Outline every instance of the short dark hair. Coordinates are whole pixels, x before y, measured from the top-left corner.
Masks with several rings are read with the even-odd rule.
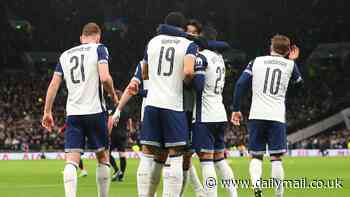
[[[85,25],[84,26],[82,31],[82,35],[86,36],[99,35],[101,34],[101,30],[99,26],[95,23],[92,22],[88,23]]]
[[[202,31],[203,25],[199,22],[200,21],[195,19],[191,19],[187,22],[186,27],[186,29],[188,25],[190,25],[196,27],[196,28],[199,35]]]
[[[273,36],[271,40],[271,49],[275,52],[281,55],[287,56],[290,51],[290,47],[291,43],[289,38],[287,36],[278,34],[274,36]]]
[[[170,25],[182,28],[186,29],[185,28],[187,21],[187,20],[184,15],[180,12],[170,12],[165,18],[164,23]]]
[[[201,33],[201,37],[202,36],[208,40],[216,40],[217,38],[218,33],[214,27],[210,26],[207,26],[203,28]]]

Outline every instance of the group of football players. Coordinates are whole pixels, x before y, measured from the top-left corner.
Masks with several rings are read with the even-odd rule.
[[[64,184],[66,197],[75,197],[77,188],[77,170],[86,139],[90,149],[95,150],[98,163],[96,171],[96,179],[99,197],[108,197],[110,178],[110,164],[115,162],[109,151],[117,147],[109,147],[108,132],[114,126],[118,127],[121,118],[125,112],[125,107],[130,98],[138,94],[143,97],[141,116],[142,126],[140,134],[140,142],[142,146],[142,153],[137,171],[137,190],[140,197],[155,197],[161,177],[163,177],[163,197],[182,197],[188,181],[192,184],[197,196],[218,197],[217,189],[220,182],[217,178],[217,173],[223,181],[229,180],[232,184],[224,186],[230,197],[237,197],[237,186],[234,181],[234,174],[224,157],[224,129],[228,121],[222,94],[225,83],[225,63],[221,53],[230,47],[226,42],[216,40],[218,32],[211,26],[202,27],[198,20],[187,20],[181,12],[171,12],[165,18],[164,23],[158,26],[156,35],[148,42],[142,59],[137,66],[135,74],[119,100],[108,68],[108,49],[100,43],[101,29],[93,22],[84,26],[80,40],[82,44],[66,51],[61,55],[47,93],[42,123],[45,128],[51,130],[54,124],[52,113],[53,102],[62,80],[65,80],[68,91],[65,139],[66,163],[64,170]],[[248,88],[252,89],[252,105],[248,124],[249,136],[249,148],[252,158],[249,168],[255,196],[262,196],[262,191],[259,183],[262,173],[262,160],[268,146],[272,167],[271,177],[281,182],[284,177],[282,158],[286,148],[285,99],[290,79],[296,84],[302,81],[300,73],[294,61],[300,55],[297,46],[292,46],[288,37],[276,34],[271,40],[271,51],[269,55],[255,58],[248,65],[235,85],[231,122],[238,126],[243,117],[240,112],[240,102]],[[108,126],[107,122],[108,116],[104,96],[104,91],[108,93],[115,106]],[[202,173],[203,181],[200,181],[191,160],[194,153],[199,157]],[[114,178],[122,179],[125,167],[121,171],[115,168]],[[276,189],[276,197],[283,197],[283,187],[280,183]],[[121,152],[126,151],[122,146]]]

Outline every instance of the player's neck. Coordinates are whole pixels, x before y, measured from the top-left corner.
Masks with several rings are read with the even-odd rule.
[[[273,51],[271,51],[270,54],[272,56],[278,56],[282,57],[284,56]]]
[[[81,42],[81,44],[97,44],[97,42],[93,41],[85,41]]]

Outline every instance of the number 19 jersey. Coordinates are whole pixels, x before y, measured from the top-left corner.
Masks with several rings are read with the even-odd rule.
[[[276,121],[284,123],[286,122],[285,117],[285,100],[286,94],[288,87],[289,82],[294,73],[297,68],[294,61],[285,58],[280,56],[264,56],[260,57],[257,57],[254,61],[250,62],[248,66],[244,72],[252,75],[252,102],[251,106],[249,119],[266,120]]]
[[[63,52],[56,67],[55,73],[63,76],[68,90],[68,96],[66,106],[67,116],[74,115],[87,115],[100,113],[106,111],[105,102],[103,95],[103,88],[99,76],[98,67],[98,63],[104,63],[108,64],[108,50],[103,44],[83,44],[78,46],[77,46]]]
[[[144,61],[148,63],[149,88],[145,105],[177,111],[183,111],[183,101],[184,59],[185,55],[193,55],[194,59],[198,49],[196,44],[185,38],[165,35],[158,35],[149,41],[145,54]]]

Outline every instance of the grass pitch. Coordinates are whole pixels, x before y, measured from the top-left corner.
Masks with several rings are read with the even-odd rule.
[[[38,160],[36,161],[0,161],[0,197],[63,197],[64,195],[62,180],[62,172],[64,165],[64,160]],[[338,178],[341,182],[343,188],[300,189],[286,189],[285,193],[285,197],[346,197],[350,196],[350,157],[326,157],[292,158],[288,157],[284,159],[284,164],[286,179],[297,179],[306,178],[310,181],[313,179],[326,180]],[[138,163],[138,159],[127,159],[128,164],[126,175],[124,182],[111,182],[110,197],[137,197],[136,184],[136,171]],[[96,197],[97,195],[95,180],[95,172],[96,162],[93,160],[84,160],[87,169],[89,173],[88,177],[78,179],[78,197]],[[248,170],[249,158],[231,158],[229,162],[234,171],[236,179],[249,179]],[[253,197],[252,189],[238,188],[239,197]],[[270,162],[265,159],[264,164],[263,178],[268,179],[270,175]],[[265,197],[269,197],[274,196],[273,189],[264,189],[263,193]],[[195,196],[190,185],[186,189],[185,197],[190,197]],[[219,185],[219,197],[225,197],[229,195]],[[197,168],[197,172],[201,175],[198,160],[194,158],[194,162]],[[162,184],[158,191],[161,195]]]

